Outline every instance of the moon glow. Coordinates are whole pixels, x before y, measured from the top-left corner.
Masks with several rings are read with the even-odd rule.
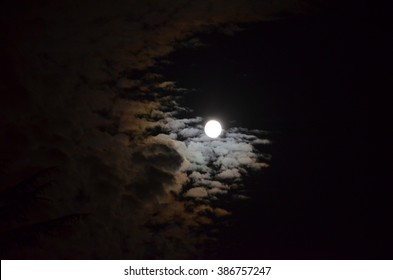
[[[221,134],[222,130],[221,124],[217,121],[215,120],[211,120],[206,123],[204,130],[207,136],[211,138],[216,138]]]

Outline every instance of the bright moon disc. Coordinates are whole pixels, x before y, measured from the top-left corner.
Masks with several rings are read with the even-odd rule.
[[[211,138],[215,138],[219,136],[221,133],[222,129],[221,125],[218,121],[214,120],[211,120],[207,122],[204,129],[207,136]]]

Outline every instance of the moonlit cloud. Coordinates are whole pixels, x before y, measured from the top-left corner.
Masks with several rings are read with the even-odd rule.
[[[191,197],[195,198],[206,197],[208,196],[208,193],[205,188],[201,187],[196,187],[191,189],[190,189],[183,195],[186,197]]]
[[[167,130],[167,134],[160,134],[152,138],[158,141],[163,141],[167,143],[176,143],[177,150],[187,163],[183,172],[188,173],[188,181],[194,188],[189,189],[184,196],[207,197],[215,199],[217,195],[226,193],[232,184],[241,181],[242,177],[250,170],[257,170],[268,166],[268,164],[259,160],[264,157],[253,145],[253,143],[262,144],[268,144],[267,139],[262,139],[250,132],[244,128],[231,128],[226,131],[218,138],[213,140],[204,135],[203,128],[203,118],[197,117],[179,119],[175,118],[176,110],[170,114],[172,116],[158,121],[161,126]],[[202,193],[200,188],[204,188],[207,190]]]

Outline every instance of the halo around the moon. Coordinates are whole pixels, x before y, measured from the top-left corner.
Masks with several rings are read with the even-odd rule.
[[[204,130],[207,136],[211,138],[216,138],[221,134],[222,130],[221,124],[217,121],[215,120],[211,120],[206,123]]]

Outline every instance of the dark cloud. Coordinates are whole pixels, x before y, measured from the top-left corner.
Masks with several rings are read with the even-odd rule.
[[[128,191],[143,199],[152,199],[159,195],[161,196],[166,194],[166,190],[171,188],[171,186],[176,185],[176,181],[175,177],[177,172],[181,166],[183,159],[179,153],[173,148],[167,145],[156,143],[158,144],[151,144],[143,147],[138,151],[133,154],[132,161],[138,168],[138,174],[136,175],[135,182],[127,186]]]

